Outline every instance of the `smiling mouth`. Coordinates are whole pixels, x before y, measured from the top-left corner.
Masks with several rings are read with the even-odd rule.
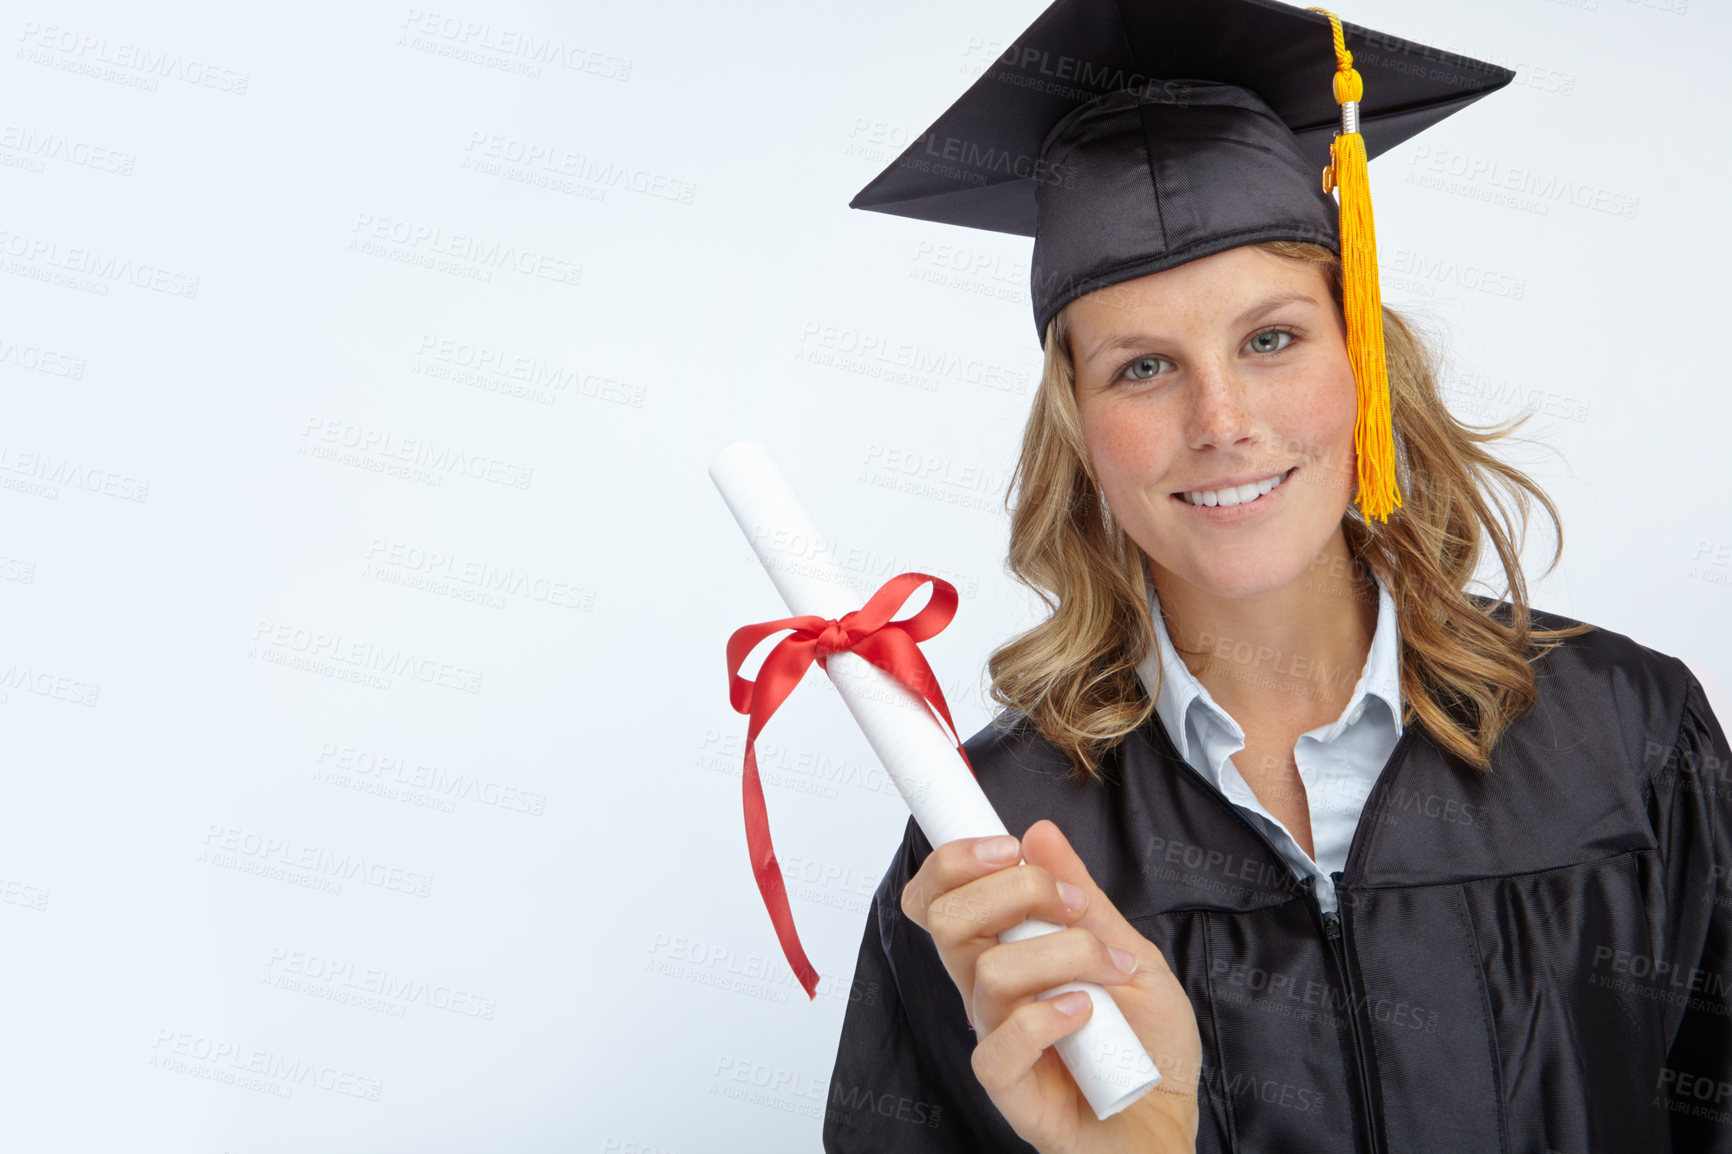
[[[1194,506],[1229,507],[1255,502],[1285,483],[1296,470],[1295,466],[1281,474],[1258,482],[1217,490],[1199,490],[1172,494],[1173,498]]]

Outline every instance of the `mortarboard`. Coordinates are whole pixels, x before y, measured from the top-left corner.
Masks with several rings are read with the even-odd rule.
[[[1280,239],[1318,242],[1342,255],[1348,350],[1358,385],[1359,507],[1381,520],[1398,505],[1367,161],[1512,80],[1511,70],[1340,22],[1331,13],[1264,0],[1055,0],[947,111],[851,201],[850,207],[1035,237],[1030,278],[1038,337],[1064,305],[1089,292],[1239,246]]]

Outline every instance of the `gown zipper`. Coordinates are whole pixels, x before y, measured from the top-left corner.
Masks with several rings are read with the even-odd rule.
[[[1196,783],[1267,847],[1271,855],[1289,875],[1291,889],[1304,888],[1320,915],[1348,1000],[1348,1013],[1358,1091],[1371,1154],[1381,1154],[1383,1149],[1374,1113],[1369,1064],[1361,1031],[1354,985],[1348,969],[1342,919],[1338,912],[1322,914],[1313,878],[1300,878],[1269,836],[1218,789],[1201,780]],[[1356,828],[1345,864],[1354,873],[1366,849],[1358,833],[1363,826],[1364,810],[1375,810],[1391,779],[1390,769],[1403,763],[1413,730],[1407,726],[1384,764],[1362,808],[1360,828]],[[1153,729],[1160,737],[1168,759],[1195,777],[1195,772],[1179,754],[1164,725],[1157,719]],[[1338,911],[1342,908],[1340,895],[1344,888],[1345,870],[1330,874],[1336,888]]]
[[[1370,1148],[1374,1152],[1382,1149],[1377,1129],[1370,1079],[1370,1065],[1365,1049],[1359,1018],[1359,999],[1348,963],[1339,895],[1343,890],[1343,872],[1335,872],[1331,876],[1336,888],[1338,908],[1322,915],[1325,929],[1348,1001],[1346,1008],[1352,1042],[1355,1063]]]

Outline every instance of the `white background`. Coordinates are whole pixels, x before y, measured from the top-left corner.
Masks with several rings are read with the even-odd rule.
[[[1004,576],[1003,490],[1039,363],[1027,295],[1028,240],[851,211],[845,205],[1035,17],[1039,1],[842,4],[148,4],[7,5],[0,29],[0,815],[0,1145],[15,1151],[814,1151],[865,910],[906,817],[834,694],[809,681],[775,720],[762,746],[771,818],[801,933],[825,983],[809,1005],[783,965],[744,852],[738,772],[745,722],[727,704],[722,646],[732,628],[784,612],[704,474],[711,453],[743,435],[767,441],[867,588],[906,568],[946,574],[964,593],[957,623],[928,646],[965,733],[989,719],[979,674],[990,648],[1032,621],[1032,601]],[[1538,409],[1516,458],[1561,506],[1566,558],[1533,599],[1684,659],[1732,717],[1732,516],[1727,515],[1726,44],[1732,17],[1722,0],[1360,0],[1350,21],[1519,68],[1519,81],[1372,164],[1386,293],[1446,340],[1452,403],[1472,422]],[[563,45],[570,68],[500,48],[528,34]],[[931,366],[902,384],[874,375],[906,355]],[[1572,191],[1497,197],[1502,180]],[[488,263],[505,246],[533,272]]]

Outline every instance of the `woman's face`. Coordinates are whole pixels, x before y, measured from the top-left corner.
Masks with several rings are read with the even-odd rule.
[[[1278,589],[1298,580],[1336,535],[1354,489],[1356,388],[1342,325],[1321,266],[1302,264],[1242,246],[1081,297],[1066,310],[1081,424],[1097,480],[1116,518],[1152,561],[1160,585],[1175,577],[1217,597],[1238,598]]]

